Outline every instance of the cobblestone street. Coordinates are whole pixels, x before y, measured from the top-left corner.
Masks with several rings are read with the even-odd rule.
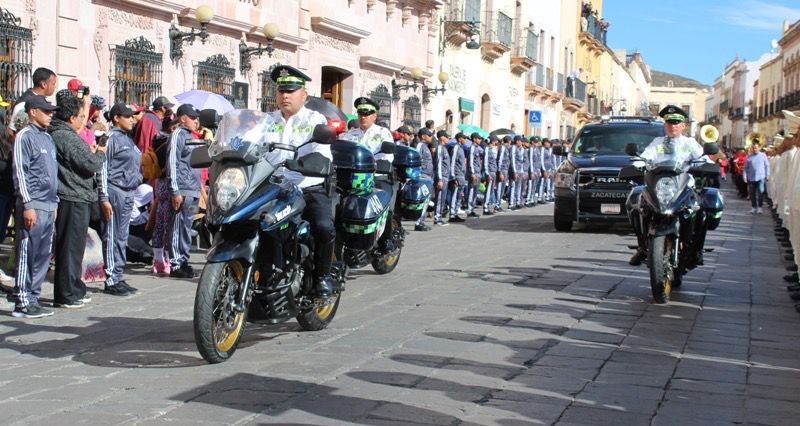
[[[786,272],[770,215],[749,215],[749,206],[726,187],[726,209],[720,229],[710,232],[704,266],[690,272],[669,305],[652,305],[647,268],[627,265],[634,239],[625,227],[578,226],[573,233],[555,233],[552,223],[552,205],[481,218],[424,233],[410,232],[398,269],[383,277],[367,269],[353,272],[334,322],[322,332],[300,332],[295,322],[275,326],[249,325],[236,356],[226,363],[207,366],[195,349],[192,328],[193,282],[152,277],[143,265],[128,270],[129,282],[141,290],[135,297],[117,298],[96,291],[89,306],[79,310],[57,309],[54,317],[26,321],[10,318],[11,304],[3,302],[0,323],[0,405],[5,423],[72,424],[262,424],[541,424],[634,425],[796,424],[800,409],[800,322],[781,278]],[[49,305],[53,285],[47,284],[45,305]],[[195,267],[202,265],[202,254],[194,253]]]

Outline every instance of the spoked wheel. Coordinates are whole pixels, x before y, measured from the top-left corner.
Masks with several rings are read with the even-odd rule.
[[[393,271],[399,262],[399,259],[401,254],[402,248],[398,246],[391,253],[387,253],[373,259],[371,263],[375,271],[379,274],[387,274]],[[392,217],[392,229],[395,230],[402,226],[400,221],[397,217]]]
[[[676,236],[672,235],[653,237],[649,239],[648,256],[648,264],[650,272],[650,279],[652,294],[656,303],[667,303],[675,280],[676,271],[672,263],[673,251],[676,250]]]
[[[239,312],[233,308],[240,296],[245,278],[245,269],[239,261],[231,261],[224,263],[214,263],[206,264],[201,275],[196,294],[194,310],[194,329],[196,345],[203,358],[210,363],[217,363],[224,362],[232,356],[238,346],[245,326],[246,310]]]

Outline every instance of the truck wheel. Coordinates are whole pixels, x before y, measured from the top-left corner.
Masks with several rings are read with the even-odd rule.
[[[572,221],[568,219],[554,218],[554,226],[556,230],[562,232],[566,232],[571,231],[573,225]]]

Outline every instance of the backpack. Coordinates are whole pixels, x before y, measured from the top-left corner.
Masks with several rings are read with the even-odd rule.
[[[170,135],[167,133],[159,131],[153,138],[153,140],[147,151],[142,155],[141,164],[141,170],[143,178],[147,180],[159,179],[165,175],[165,171]]]

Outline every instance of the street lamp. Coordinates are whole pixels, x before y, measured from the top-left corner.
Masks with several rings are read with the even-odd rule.
[[[197,36],[199,36],[203,45],[209,36],[207,29],[208,24],[214,18],[214,12],[212,8],[206,5],[201,5],[195,11],[195,17],[200,24],[200,31],[196,33],[193,27],[190,32],[183,32],[178,29],[177,24],[177,16],[172,22],[168,33],[170,41],[170,56],[173,61],[183,56],[183,48],[182,43],[185,40],[192,44]]]
[[[438,74],[438,79],[441,83],[441,87],[437,88],[429,88],[423,84],[423,89],[422,87],[423,95],[423,103],[427,104],[430,102],[430,98],[431,94],[435,95],[438,93],[445,93],[446,89],[445,85],[449,78],[449,74],[443,71]]]
[[[243,74],[251,69],[251,56],[256,55],[260,57],[265,51],[268,55],[268,57],[272,57],[272,52],[274,52],[273,42],[279,33],[279,28],[277,24],[273,23],[267,23],[262,28],[262,34],[267,38],[267,43],[263,48],[260,42],[257,47],[248,47],[246,43],[246,38],[244,34],[243,35],[239,45],[240,61],[240,72]]]
[[[398,84],[394,78],[391,82],[392,90],[392,100],[400,100],[400,91],[411,89],[415,92],[418,86],[417,80],[421,78],[423,74],[423,69],[415,67],[410,70],[410,75],[413,82],[414,83]]]

